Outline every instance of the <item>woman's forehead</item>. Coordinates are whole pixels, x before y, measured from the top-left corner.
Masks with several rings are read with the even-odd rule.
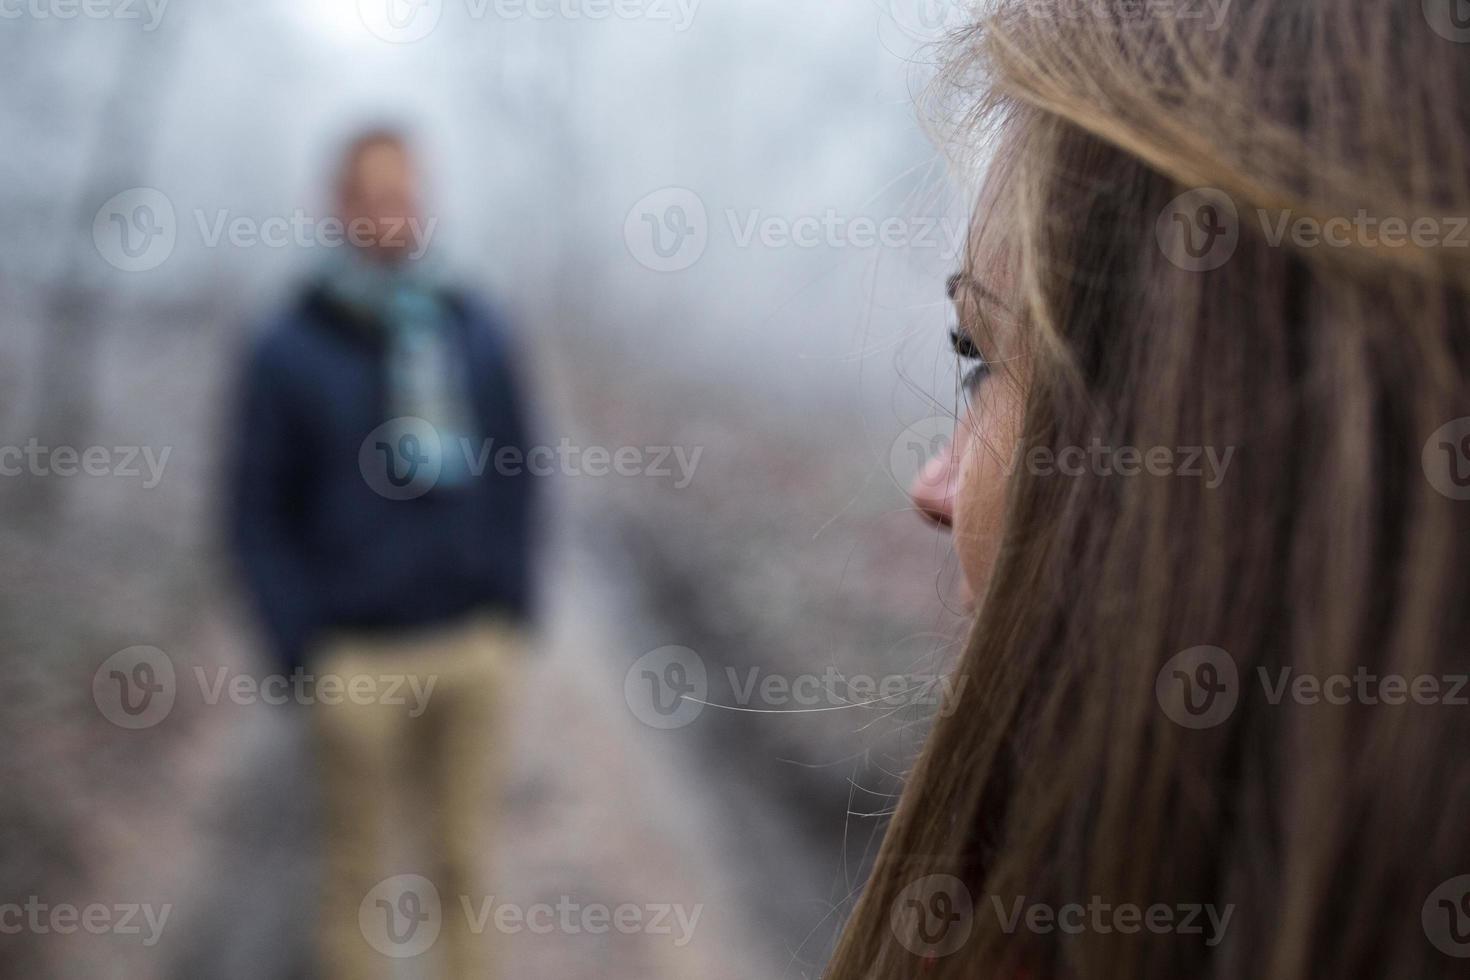
[[[1014,293],[1015,269],[1017,256],[1014,172],[997,157],[989,167],[979,193],[970,223],[965,272],[970,278],[1009,303]]]

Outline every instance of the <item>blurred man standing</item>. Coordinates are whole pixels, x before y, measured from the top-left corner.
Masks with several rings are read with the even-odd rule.
[[[343,157],[337,185],[339,213],[346,239],[306,291],[259,339],[247,368],[234,475],[234,540],[244,575],[285,672],[304,672],[315,718],[327,834],[323,921],[323,976],[363,980],[390,975],[391,957],[418,955],[438,941],[452,977],[483,977],[485,956],[461,909],[460,896],[486,895],[476,872],[493,815],[493,771],[503,750],[494,730],[503,683],[513,669],[530,609],[532,478],[519,464],[529,446],[506,338],[499,322],[441,281],[424,253],[428,243],[413,155],[399,133],[373,130],[350,143]],[[430,856],[427,866],[413,864],[414,845]]]

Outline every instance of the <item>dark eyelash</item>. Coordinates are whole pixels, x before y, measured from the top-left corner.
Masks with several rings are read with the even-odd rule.
[[[964,374],[961,380],[961,387],[967,394],[975,391],[978,387],[991,373],[990,366],[968,332],[957,328],[950,331],[950,340],[954,351],[961,359],[975,362]],[[956,299],[960,286],[966,282],[963,274],[956,273],[949,276],[946,282],[946,291],[951,302]]]
[[[984,361],[983,356],[967,332],[956,329],[951,329],[950,334],[951,344],[955,353],[960,357],[967,360],[973,360]]]
[[[961,380],[961,388],[967,392],[973,392],[979,384],[991,374],[990,366],[967,333],[957,329],[950,332],[951,343],[956,354],[963,359],[975,362],[964,374]]]

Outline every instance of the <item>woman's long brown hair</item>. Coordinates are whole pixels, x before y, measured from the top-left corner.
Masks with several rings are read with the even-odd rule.
[[[966,133],[997,139],[1006,164],[1030,360],[1019,460],[1034,450],[1087,446],[1235,450],[1218,486],[1190,476],[1014,469],[1000,554],[961,665],[960,704],[938,721],[913,772],[827,975],[834,980],[971,977],[1279,980],[1465,976],[1470,948],[1470,899],[1443,884],[1470,872],[1470,709],[1456,683],[1470,668],[1470,500],[1458,499],[1470,428],[1432,434],[1470,412],[1470,231],[1470,45],[1455,40],[1449,4],[1416,0],[1004,0],[955,40],[943,105],[964,115]],[[1018,906],[1174,908],[1176,925],[1192,905],[1230,914],[1224,929],[1122,929],[1106,915],[1069,931],[1010,919]],[[1168,710],[1170,684],[1227,679],[1172,658],[1202,645],[1223,652],[1236,672],[1225,715],[1192,728]],[[1213,189],[1185,202],[1215,226],[1231,220],[1239,238],[1223,265],[1170,251],[1170,202],[1199,187]],[[1277,686],[1301,676],[1379,679],[1336,704]],[[1437,679],[1438,697],[1385,704],[1383,678]],[[1317,243],[1290,230],[1340,217],[1358,228]],[[1400,246],[1386,218],[1424,231]]]

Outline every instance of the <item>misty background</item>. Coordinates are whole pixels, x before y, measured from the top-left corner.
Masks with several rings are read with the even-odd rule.
[[[933,708],[895,703],[803,712],[729,710],[750,678],[932,676],[953,656],[962,622],[949,543],[913,516],[903,489],[956,407],[956,362],[946,348],[944,278],[958,263],[967,198],[914,109],[939,41],[964,10],[939,0],[526,0],[171,0],[92,0],[90,17],[63,0],[25,0],[0,10],[0,117],[8,137],[0,195],[0,446],[136,449],[140,475],[22,472],[0,478],[0,657],[8,692],[0,712],[0,902],[147,903],[172,909],[155,944],[136,934],[0,934],[0,975],[127,978],[308,977],[315,864],[313,789],[301,707],[206,702],[193,677],[264,673],[262,639],[239,593],[221,530],[222,484],[239,357],[258,325],[321,260],[321,242],[265,243],[220,230],[296,223],[314,235],[330,209],[328,173],[344,140],[366,124],[406,125],[425,160],[434,259],[509,315],[543,442],[592,447],[680,448],[698,464],[685,483],[674,476],[557,475],[544,531],[541,630],[519,680],[507,754],[515,771],[489,852],[498,897],[516,901],[680,902],[704,909],[691,943],[615,935],[502,936],[506,975],[539,977],[816,977]],[[178,700],[162,724],[130,732],[98,711],[91,680],[108,656],[139,644],[165,650],[179,672]],[[625,697],[625,676],[641,655],[670,644],[692,649],[709,669],[708,707],[673,731],[644,725]],[[107,235],[138,217],[169,240],[136,261]]]

